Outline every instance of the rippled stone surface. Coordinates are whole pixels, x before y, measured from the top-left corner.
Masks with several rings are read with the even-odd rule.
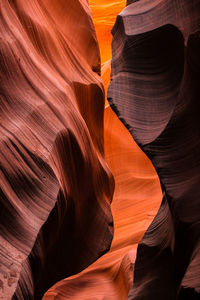
[[[134,273],[134,283],[128,299],[142,300],[147,299],[177,299],[179,288],[183,286],[180,296],[185,300],[186,295],[191,295],[188,288],[199,293],[200,287],[199,261],[200,197],[199,180],[200,162],[199,158],[200,142],[199,109],[199,97],[200,93],[198,81],[200,76],[200,62],[199,58],[200,42],[199,36],[200,22],[200,1],[196,0],[190,1],[146,1],[129,1],[128,5],[119,15],[112,31],[113,35],[113,51],[111,81],[108,92],[108,99],[112,108],[131,134],[140,147],[152,161],[160,180],[163,194],[163,200],[159,211],[138,247]]]
[[[1,0],[0,34],[1,38],[0,50],[1,90],[0,115],[1,121],[0,153],[1,171],[0,189],[1,195],[0,214],[1,218],[0,255],[0,299],[40,299],[47,289],[59,280],[82,270],[109,249],[113,233],[113,224],[110,206],[114,188],[113,178],[104,158],[103,123],[104,105],[104,90],[100,75],[100,59],[99,50],[88,4],[85,0],[63,1],[51,0],[45,1]]]
[[[114,221],[114,237],[110,251],[89,267],[80,273],[59,282],[50,289],[44,296],[44,300],[66,299],[75,300],[79,299],[90,300],[104,299],[109,300],[125,300],[131,287],[133,279],[133,271],[136,253],[137,244],[142,239],[143,235],[155,216],[161,202],[162,196],[158,177],[150,161],[136,144],[128,131],[123,125],[108,105],[106,105],[104,117],[105,156],[109,166],[114,176],[115,182],[115,191],[111,207]],[[101,36],[107,35],[107,27],[111,29],[112,25],[108,20],[114,22],[117,12],[121,9],[122,3],[106,1],[90,1],[94,23],[97,31],[97,35],[102,51],[109,53],[110,44],[105,44]],[[102,77],[106,88],[109,82],[110,55],[105,63],[102,55]],[[99,22],[101,22],[101,17],[104,21],[101,28],[102,32],[98,35]]]

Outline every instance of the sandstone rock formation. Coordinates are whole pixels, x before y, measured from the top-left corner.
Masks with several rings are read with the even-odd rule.
[[[112,81],[109,90],[108,97],[115,114],[107,104],[104,113],[104,90],[100,76],[100,58],[97,40],[87,0],[1,0],[0,47],[1,92],[0,113],[0,162],[1,166],[0,189],[1,197],[0,224],[0,299],[41,299],[45,292],[44,300],[120,300],[131,299],[154,300],[195,299],[199,297],[200,287],[199,223],[200,219],[199,190],[199,103],[199,36],[200,14],[200,0],[174,0],[127,0],[128,7],[118,16],[113,31]],[[102,63],[102,77],[106,90],[109,82],[110,70],[110,29],[118,12],[124,5],[126,1],[89,0],[100,44]],[[94,261],[109,249],[113,233],[113,224],[110,207],[114,186],[113,178],[105,161],[105,156],[115,179],[115,191],[111,207],[115,226],[115,232],[111,250],[94,263]],[[159,210],[162,193],[163,200]],[[137,244],[142,239],[137,251]]]
[[[0,216],[1,225],[0,246],[0,299],[40,299],[47,289],[59,280],[80,271],[109,249],[113,233],[113,224],[110,207],[114,186],[113,178],[104,159],[103,122],[104,106],[104,90],[100,76],[100,55],[90,11],[86,0],[28,0],[2,0],[0,4],[1,8],[0,29],[0,66],[1,76],[0,87],[1,91],[0,114],[1,121],[0,154],[1,173],[0,186],[1,199]]]
[[[110,108],[106,105],[104,119],[105,153],[106,159],[115,179],[115,191],[113,201],[111,206],[115,225],[114,238],[110,251],[89,267],[79,274],[67,278],[54,285],[44,296],[44,300],[66,299],[71,300],[83,299],[88,300],[94,299],[117,300],[126,300],[133,278],[133,270],[137,244],[150,224],[158,209],[161,201],[161,191],[159,181],[155,171],[150,162],[134,141],[128,131],[118,119]],[[110,46],[108,42],[109,38],[109,33],[117,14],[120,10],[122,6],[122,1],[106,1],[89,1],[91,8],[97,34],[100,45],[102,64],[102,77],[105,87],[109,84],[110,55]]]
[[[199,181],[200,163],[199,154],[200,150],[199,99],[200,57],[199,59],[200,43],[199,33],[200,27],[200,1],[172,0],[147,0],[143,1],[129,1],[127,6],[119,15],[112,31],[113,35],[113,51],[111,81],[108,92],[108,99],[111,106],[119,118],[124,124],[140,147],[152,161],[160,180],[163,194],[163,200],[159,211],[138,247],[134,273],[134,282],[128,298],[136,300],[153,300],[157,299],[168,300],[177,299],[181,286],[183,287],[180,294],[181,299],[192,298],[189,288],[196,292],[200,292],[200,271],[199,267],[200,255],[200,194]]]
[[[66,299],[71,300],[94,300],[99,300],[103,299],[108,300],[126,300],[133,281],[133,271],[136,254],[137,244],[142,239],[144,232],[151,223],[153,218],[158,210],[162,197],[159,181],[156,173],[150,161],[133,140],[130,134],[113,112],[109,106],[105,110],[104,132],[105,136],[105,153],[106,159],[113,174],[115,179],[115,191],[111,207],[114,221],[114,236],[110,251],[103,256],[93,264],[79,274],[73,276],[59,282],[52,287],[45,295],[43,300],[62,300]]]
[[[117,16],[126,5],[126,0],[116,0],[112,1],[108,0],[89,0],[89,4],[91,11],[94,24],[100,49],[101,61],[101,72],[102,78],[104,85],[105,90],[106,106],[107,104],[107,90],[110,80],[110,73],[111,69],[110,65],[111,61],[111,42],[112,40],[111,29],[114,24],[115,20]]]
[[[115,20],[117,16],[122,10],[125,6],[126,4],[126,0],[88,0],[89,4],[92,14],[93,21],[95,25],[95,28],[100,48],[101,60],[102,64],[111,59],[112,52],[111,45],[112,40],[111,29],[115,22]]]

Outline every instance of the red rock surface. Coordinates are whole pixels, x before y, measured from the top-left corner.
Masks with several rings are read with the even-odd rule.
[[[79,274],[61,281],[51,288],[44,296],[44,300],[66,299],[75,300],[79,299],[88,300],[125,300],[127,296],[133,280],[133,270],[136,253],[137,243],[141,240],[144,233],[152,221],[160,205],[162,196],[159,181],[152,164],[136,144],[127,130],[115,115],[110,107],[106,106],[105,110],[104,121],[105,152],[107,161],[115,179],[115,191],[113,201],[111,206],[114,220],[114,238],[110,251],[88,268]],[[100,49],[105,52],[110,50],[110,45],[105,43],[104,37],[111,28],[115,19],[115,15],[119,12],[122,6],[122,2],[114,2],[109,5],[108,1],[91,1],[91,5],[92,13],[100,45]],[[106,88],[109,82],[110,60],[105,61],[104,56],[102,57],[102,77]],[[102,17],[103,21],[100,28],[102,30],[98,36],[99,23]],[[106,58],[111,59],[108,54]],[[116,8],[110,10],[109,7]],[[108,14],[110,18],[106,18]],[[112,22],[108,21],[112,18]]]
[[[48,291],[43,298],[45,300],[53,300],[57,299],[62,300],[66,299],[73,300],[81,299],[86,300],[126,300],[133,278],[133,270],[136,253],[137,244],[142,239],[144,232],[149,226],[159,207],[162,196],[158,178],[149,160],[136,144],[129,133],[113,112],[109,106],[105,110],[105,148],[106,158],[115,178],[115,191],[113,201],[111,206],[114,220],[114,237],[110,251],[81,273],[59,282]]]
[[[125,300],[133,283],[133,275],[137,246],[158,211],[162,196],[159,179],[151,162],[134,141],[131,135],[107,104],[104,112],[104,90],[100,76],[100,64],[106,93],[110,78],[111,42],[110,30],[118,14],[125,5],[125,1],[94,0],[89,1],[100,47],[102,66],[100,62],[99,49],[87,0],[28,0],[1,0],[1,43],[0,47],[1,93],[0,114],[1,118],[0,159],[2,170],[0,182],[1,193],[0,288],[0,299],[20,299],[41,299],[45,292],[44,300]],[[183,281],[184,286],[197,288],[199,281],[199,249],[198,243]],[[162,1],[145,1],[131,5],[138,16],[143,11],[156,12],[161,7],[164,12],[173,1],[168,0],[166,6],[162,5]],[[149,135],[144,136],[135,129],[134,139],[140,137],[145,143],[162,131],[163,123],[155,126]],[[140,34],[151,29],[152,23],[146,21],[145,17],[141,21],[142,29],[134,25],[135,33]],[[111,207],[114,221],[114,237],[110,251],[96,261],[98,257],[109,250],[113,232],[113,226],[110,208],[114,187],[112,173],[115,180],[115,191]],[[155,223],[154,221],[142,242],[155,240],[153,235],[148,235]],[[144,279],[137,291],[156,291],[157,287],[153,289],[146,288]],[[132,34],[129,24],[133,18],[131,13],[125,23],[127,32]],[[173,108],[173,101],[169,101],[168,110],[163,112],[168,118]],[[156,27],[162,26],[163,18],[156,17]],[[185,14],[184,6],[179,5],[181,1],[175,1],[178,7],[183,8],[177,14]],[[164,292],[158,299],[169,299],[168,294]],[[142,256],[139,249],[136,264]],[[125,108],[131,112],[132,108],[131,104]],[[127,7],[121,15],[126,17]],[[120,101],[127,103],[124,95]],[[151,272],[158,269],[151,265]],[[129,298],[134,298],[132,289]],[[154,280],[153,275],[147,283]],[[163,216],[163,223],[168,219]],[[192,11],[189,5],[188,14]],[[199,14],[196,8],[195,16]],[[194,17],[194,23],[199,20]],[[133,46],[130,42],[130,52]],[[174,10],[170,8],[172,16]],[[167,227],[163,227],[164,234]]]
[[[14,293],[13,299],[40,299],[45,291],[57,281],[80,271],[104,253],[109,247],[113,232],[112,218],[110,208],[114,185],[112,176],[104,159],[103,124],[104,102],[104,90],[100,76],[100,61],[99,50],[87,0],[65,0],[31,1],[15,0],[2,0],[0,4],[1,8],[0,31],[1,39],[0,49],[1,91],[0,116],[1,120],[0,126],[1,198],[0,214],[1,218],[0,265],[0,299],[9,300]]]

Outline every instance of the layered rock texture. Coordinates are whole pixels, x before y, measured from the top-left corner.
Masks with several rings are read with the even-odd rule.
[[[89,300],[126,300],[133,281],[133,271],[136,254],[137,244],[142,238],[145,231],[151,223],[159,208],[162,197],[159,180],[155,171],[150,161],[136,144],[127,129],[123,125],[108,105],[106,104],[104,118],[105,156],[115,180],[115,190],[113,200],[111,206],[114,222],[114,237],[110,251],[89,267],[80,273],[59,282],[50,289],[44,296],[44,300],[65,300],[63,299],[74,300],[80,299]],[[116,16],[120,11],[122,7],[122,1],[89,1],[102,55],[102,78],[106,87],[110,80],[109,76],[110,60],[110,45],[107,41],[112,26]],[[107,56],[103,55],[107,50]]]
[[[159,177],[162,189],[163,198],[161,206],[154,220],[148,229],[138,247],[134,271],[134,282],[128,298],[136,300],[150,300],[161,299],[165,300],[182,299],[196,299],[200,290],[200,192],[199,183],[200,161],[199,157],[200,147],[199,99],[200,95],[199,81],[200,75],[200,14],[200,0],[186,1],[182,0],[152,1],[146,0],[144,1],[128,1],[128,5],[118,16],[113,31],[113,51],[111,81],[108,92],[108,100],[113,110],[128,129],[136,142],[151,160]]]
[[[80,299],[87,300],[126,300],[133,281],[133,271],[136,254],[137,244],[142,239],[144,232],[151,223],[159,208],[162,196],[159,181],[156,173],[150,161],[136,144],[129,133],[113,112],[109,106],[105,110],[105,153],[107,161],[115,179],[115,190],[113,200],[111,206],[114,222],[114,237],[110,251],[89,267],[80,273],[61,281],[52,287],[44,296],[43,300],[65,300],[63,299],[74,300]]]
[[[200,34],[200,0],[127,0],[127,6],[118,16],[113,30],[111,82],[108,93],[109,106],[104,99],[110,79],[111,43],[110,31],[117,15],[125,5],[125,1],[88,0],[2,0],[0,4],[0,54],[1,88],[0,117],[0,169],[0,299],[27,300],[97,300],[153,300],[198,299],[200,290],[200,230],[199,171],[200,129],[199,122]],[[113,221],[115,230],[112,245]],[[92,15],[97,33],[96,37]]]
[[[114,188],[114,182],[104,158],[103,118],[104,110],[104,91],[100,75],[100,55],[90,11],[86,0],[46,0],[15,1],[2,0],[0,4],[1,8],[0,31],[1,40],[0,47],[1,94],[0,111],[1,124],[0,153],[1,172],[0,183],[1,202],[0,211],[1,228],[0,243],[0,299],[41,299],[46,290],[59,280],[82,270],[109,249],[113,234],[113,224],[110,206]]]

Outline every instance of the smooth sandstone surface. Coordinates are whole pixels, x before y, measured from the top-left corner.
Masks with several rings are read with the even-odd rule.
[[[133,271],[136,254],[137,244],[142,238],[145,231],[151,223],[159,208],[162,197],[160,185],[158,177],[150,161],[135,143],[127,129],[122,124],[108,105],[106,105],[104,117],[104,127],[105,149],[106,159],[111,170],[115,180],[115,191],[111,207],[114,221],[114,237],[110,251],[87,269],[76,275],[59,282],[48,291],[43,298],[45,300],[66,299],[75,300],[79,299],[90,300],[121,300],[126,299],[132,284],[133,278]],[[89,1],[100,47],[102,50],[102,78],[106,89],[110,81],[110,45],[106,37],[106,44],[103,37],[107,35],[113,25],[117,14],[120,10],[122,6],[122,2],[94,1]],[[99,22],[103,20],[101,28],[100,35],[98,35]],[[106,62],[104,58],[107,50]],[[110,19],[106,18],[108,14]]]
[[[93,20],[95,27],[96,32],[99,43],[101,58],[101,62],[104,63],[109,60],[111,59],[112,53],[111,44],[112,40],[111,29],[113,26],[115,22],[117,15],[123,10],[126,5],[126,0],[112,0],[114,1],[106,0],[88,0],[91,11]]]
[[[111,29],[115,22],[117,16],[122,10],[126,4],[126,0],[117,0],[113,1],[107,0],[89,0],[89,5],[91,10],[93,22],[94,22],[95,28],[100,49],[101,61],[101,74],[104,85],[105,91],[106,106],[108,104],[107,99],[107,89],[110,81],[111,61],[112,52],[111,45],[112,40]]]
[[[160,205],[162,195],[157,175],[150,161],[135,143],[128,131],[118,119],[113,112],[110,107],[105,109],[105,152],[107,161],[111,169],[115,179],[115,191],[111,207],[114,221],[114,237],[110,251],[93,264],[79,274],[65,279],[56,284],[47,292],[43,298],[45,300],[62,300],[66,299],[75,300],[79,299],[90,300],[126,300],[133,281],[133,272],[137,246],[138,242],[142,239],[144,232],[149,226],[157,212]]]
[[[100,60],[99,49],[88,3],[84,0],[79,1],[53,0],[44,1],[2,0],[0,4],[1,8],[0,29],[0,69],[1,75],[0,132],[0,161],[1,165],[0,186],[1,199],[0,214],[1,220],[0,231],[0,299],[41,299],[46,290],[59,280],[82,270],[109,249],[113,234],[113,223],[110,207],[114,189],[114,181],[104,157],[103,125],[104,105],[104,90],[100,75]]]

